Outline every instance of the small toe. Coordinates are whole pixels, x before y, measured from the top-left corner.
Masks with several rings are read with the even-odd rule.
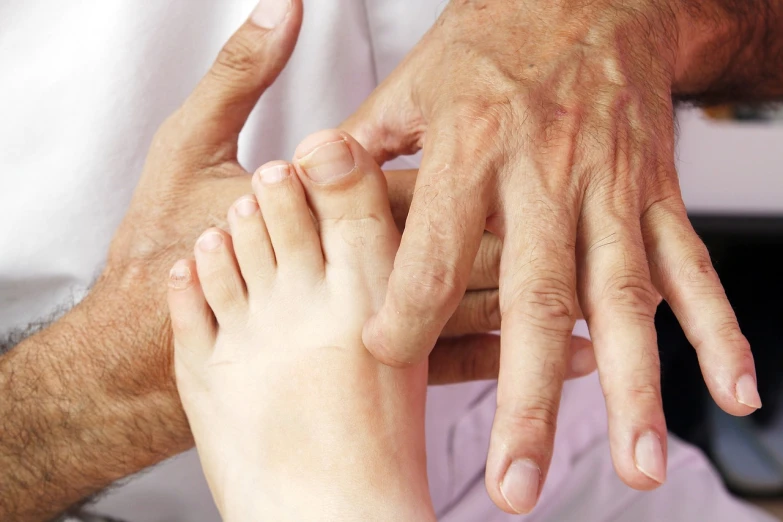
[[[315,223],[310,213],[302,186],[291,165],[282,161],[275,161],[262,166],[253,177],[254,190],[270,237],[279,271],[294,271],[301,276],[320,273],[323,269],[323,256]]]
[[[178,351],[183,351],[203,355],[209,354],[216,340],[216,325],[214,316],[206,300],[199,281],[194,260],[180,260],[175,263],[170,271],[168,285],[168,302],[175,345]]]
[[[256,292],[265,293],[265,285],[269,283],[276,271],[274,252],[266,225],[261,214],[257,200],[254,195],[247,195],[237,200],[228,212],[228,220],[230,227],[233,246],[238,264],[249,294]]]
[[[210,228],[202,234],[196,242],[195,253],[198,275],[206,299],[220,325],[225,325],[230,323],[246,310],[247,303],[245,286],[234,254],[231,236],[223,230],[216,228]]]

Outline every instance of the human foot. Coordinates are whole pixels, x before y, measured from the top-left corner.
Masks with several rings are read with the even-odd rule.
[[[207,230],[197,242],[194,261],[179,261],[171,271],[169,302],[175,339],[175,366],[178,387],[213,495],[225,520],[398,520],[434,521],[427,483],[424,444],[424,406],[427,374],[426,363],[403,371],[378,364],[361,343],[362,324],[381,306],[399,239],[389,206],[384,176],[370,156],[350,136],[338,131],[323,131],[305,140],[298,149],[296,163],[272,162],[262,167],[253,178],[254,196],[241,197],[227,213],[232,235],[218,229]]]

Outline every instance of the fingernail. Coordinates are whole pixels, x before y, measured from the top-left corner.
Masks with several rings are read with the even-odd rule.
[[[572,374],[577,376],[586,375],[596,369],[596,364],[594,352],[592,349],[583,349],[575,352],[572,357],[571,362],[571,368]]]
[[[517,513],[527,513],[535,507],[539,493],[541,472],[539,467],[532,461],[528,459],[523,459],[512,462],[500,484],[501,493],[511,509]]]
[[[199,238],[198,243],[199,248],[204,251],[213,251],[217,249],[223,242],[223,238],[221,234],[213,231],[210,231],[205,233]]]
[[[738,379],[735,390],[736,396],[736,400],[740,403],[755,409],[760,409],[762,405],[755,378],[751,374],[746,374]]]
[[[279,25],[284,20],[290,9],[290,0],[261,0],[250,16],[251,21],[260,27],[267,29],[272,29]]]
[[[239,200],[236,204],[235,209],[238,215],[242,217],[248,217],[253,215],[258,211],[258,206],[255,198],[250,197],[246,197]]]
[[[169,287],[176,289],[184,289],[191,285],[191,273],[186,261],[177,261],[170,271],[169,276]]]
[[[287,163],[282,165],[277,165],[261,169],[258,172],[259,179],[264,183],[269,185],[279,183],[287,178],[290,174],[290,167]]]
[[[316,183],[323,183],[333,181],[342,177],[353,171],[356,165],[353,157],[345,141],[341,140],[330,142],[319,146],[303,157],[296,161],[302,168],[307,176]]]
[[[666,467],[661,440],[654,432],[648,431],[637,439],[634,458],[637,469],[645,475],[660,484],[664,483],[666,475]]]

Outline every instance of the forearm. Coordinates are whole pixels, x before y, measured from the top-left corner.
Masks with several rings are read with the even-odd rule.
[[[701,103],[732,102],[763,102],[783,100],[783,0],[679,0],[679,51],[675,71],[673,93],[676,98]]]
[[[131,308],[130,302],[115,306],[94,294],[51,327],[26,340],[0,359],[0,521],[33,521],[50,519],[117,480],[187,448],[191,443],[187,423],[178,403],[171,379],[151,378],[135,370],[144,366],[137,361],[154,341],[145,338],[139,324],[118,316]],[[170,387],[153,386],[153,382],[170,382]],[[128,335],[128,323],[135,327],[132,335]]]

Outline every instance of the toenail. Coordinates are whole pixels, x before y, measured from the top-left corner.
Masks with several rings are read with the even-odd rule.
[[[223,238],[221,234],[213,231],[210,231],[205,233],[199,238],[198,243],[200,249],[204,251],[213,251],[217,249],[223,242]]]
[[[315,182],[320,183],[330,182],[340,178],[352,172],[356,166],[355,162],[347,143],[343,140],[331,142],[319,146],[303,157],[296,161],[302,168],[307,176]]]
[[[238,215],[242,217],[248,217],[254,215],[258,210],[258,205],[254,197],[246,197],[239,200],[236,204],[235,209]]]
[[[190,286],[191,280],[191,272],[185,261],[178,261],[172,268],[169,275],[169,287],[176,289],[184,289]]]
[[[284,165],[277,165],[265,168],[258,171],[259,180],[266,184],[274,184],[279,183],[290,176],[290,166],[286,164]]]

